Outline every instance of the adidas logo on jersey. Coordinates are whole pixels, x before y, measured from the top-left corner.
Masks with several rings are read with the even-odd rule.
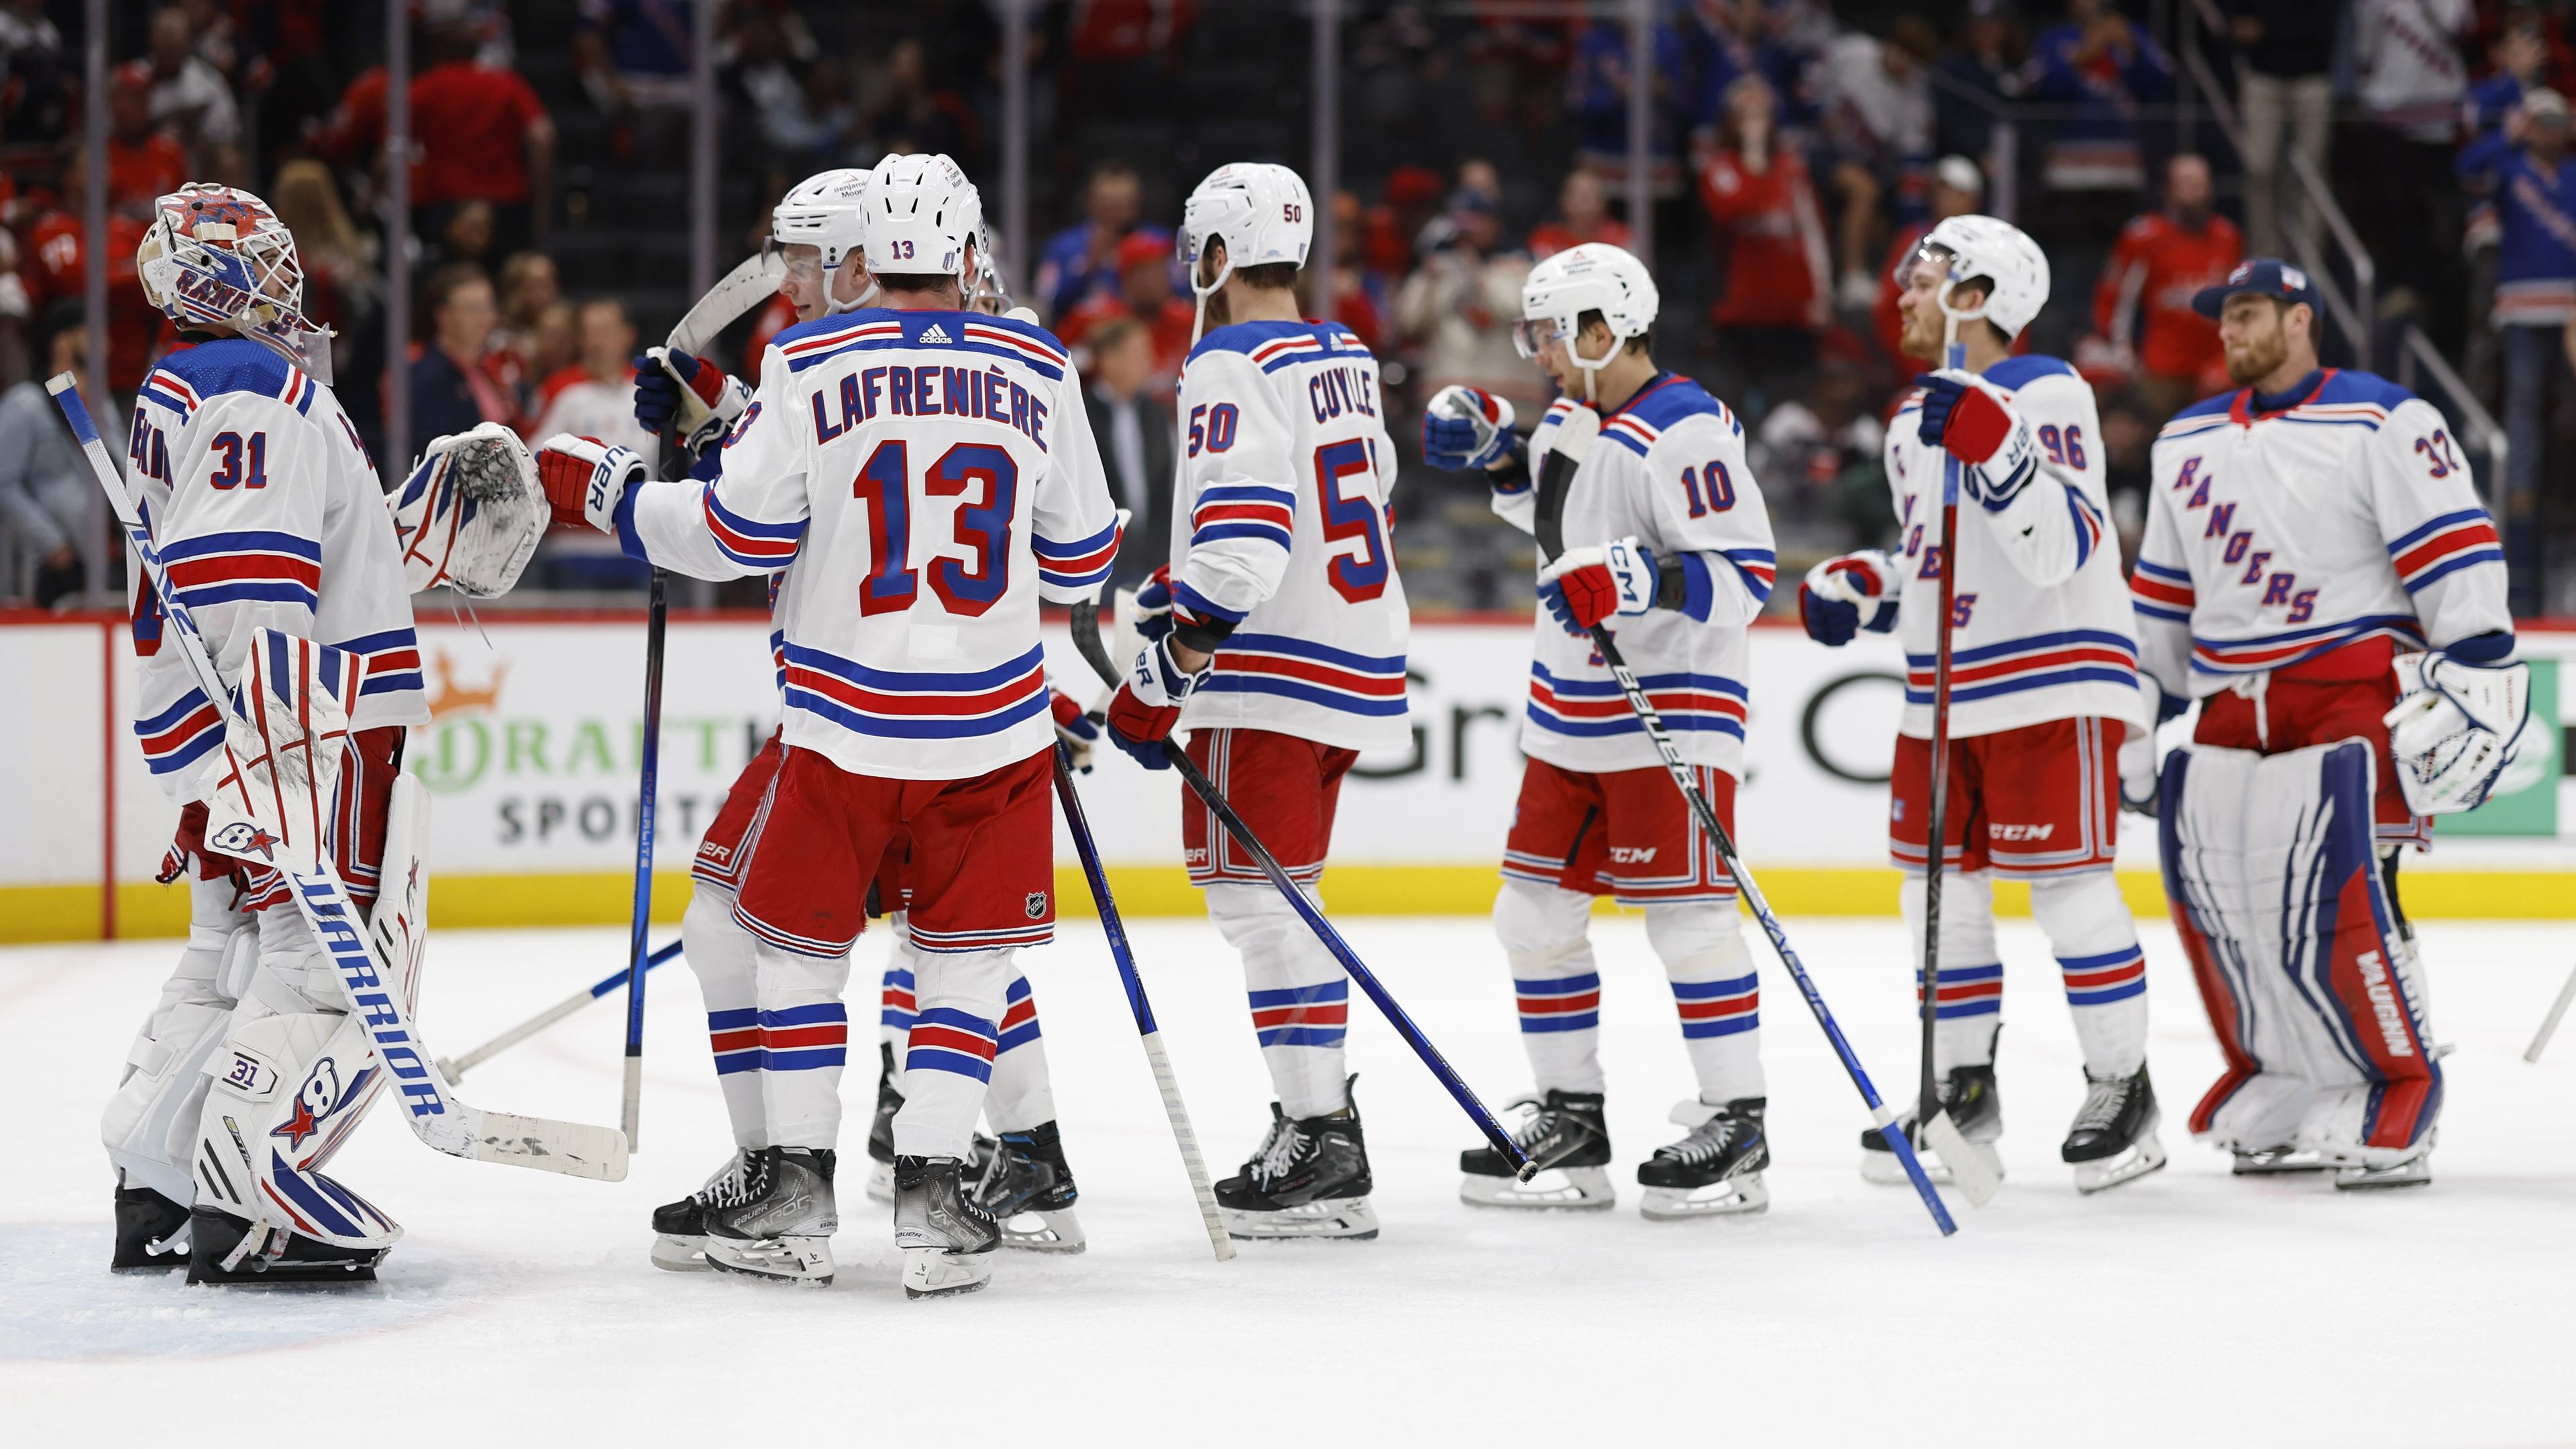
[[[918,342],[924,345],[948,345],[953,341],[941,325],[934,322],[919,335]]]

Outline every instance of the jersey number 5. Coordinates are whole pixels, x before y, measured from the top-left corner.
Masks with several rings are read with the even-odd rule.
[[[1366,442],[1351,438],[1319,447],[1315,456],[1315,471],[1325,539],[1329,545],[1356,538],[1360,546],[1354,553],[1333,555],[1326,567],[1332,587],[1349,602],[1358,603],[1379,598],[1385,590],[1389,568],[1378,506],[1366,495],[1346,496],[1341,489],[1342,478],[1374,472]]]
[[[1008,588],[1011,525],[1016,511],[1016,464],[1005,449],[991,444],[960,443],[950,447],[926,473],[923,493],[928,497],[961,497],[980,491],[982,501],[960,504],[955,513],[951,539],[968,550],[965,560],[943,555],[929,560],[929,586],[950,613],[973,618],[987,612]],[[853,483],[853,496],[866,504],[871,554],[877,563],[860,588],[862,616],[907,610],[917,597],[916,572],[910,565],[910,496],[907,450],[904,441],[889,439],[875,448]]]

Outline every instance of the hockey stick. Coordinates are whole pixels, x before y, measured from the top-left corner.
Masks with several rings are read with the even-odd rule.
[[[625,968],[582,990],[456,1058],[440,1058],[438,1065],[451,1083],[459,1081],[468,1070],[574,1013],[579,1009],[625,985],[631,968]],[[679,956],[682,944],[675,941],[652,953],[646,963],[648,971]]]
[[[2524,1055],[2524,1060],[2529,1063],[2537,1063],[2571,1005],[2576,1003],[2576,972],[2572,971]]]
[[[373,1053],[391,1076],[411,1131],[432,1148],[452,1156],[612,1181],[626,1176],[626,1143],[608,1128],[484,1111],[461,1101],[431,1056],[397,988],[400,973],[387,969],[327,851],[318,851],[310,867],[291,857],[277,862],[311,931],[331,959],[347,1010],[367,1025]],[[160,600],[178,655],[207,701],[239,720],[243,706],[222,680],[190,610],[173,589],[137,496],[129,493],[68,373],[61,373],[47,383]]]
[[[1752,910],[1869,1109],[1882,1137],[1889,1142],[1943,1236],[1955,1233],[1957,1227],[1903,1133],[1892,1131],[1894,1120],[1800,960],[1726,830],[1680,754],[1660,716],[1604,624],[1594,624],[1589,639],[1613,675],[1703,832],[1716,846],[1746,905]],[[1539,469],[1535,498],[1534,530],[1543,558],[1552,561],[1564,552],[1562,515],[1573,474],[1598,433],[1598,416],[1586,406],[1567,412]]]
[[[636,858],[626,983],[628,992],[620,1123],[630,1151],[635,1149],[639,1126],[647,975],[647,941],[652,889],[652,862],[657,822],[658,764],[667,621],[667,573],[656,566],[651,573]],[[738,264],[693,304],[667,338],[667,348],[694,354],[776,288],[785,268],[782,257],[766,249]],[[659,437],[660,473],[666,477],[685,476],[687,459],[668,423]]]
[[[1537,1171],[1536,1164],[1515,1144],[1469,1087],[1257,837],[1216,786],[1176,742],[1164,740],[1164,756],[1240,847],[1246,852],[1418,1056],[1505,1160],[1514,1164],[1519,1181],[1528,1181]],[[1071,632],[1076,649],[1099,677],[1115,690],[1123,671],[1111,661],[1099,633],[1097,602],[1085,601],[1071,605]]]
[[[1945,829],[1948,811],[1950,738],[1949,723],[1955,598],[1957,506],[1961,475],[1960,461],[1945,452],[1941,509],[1939,603],[1935,627],[1935,673],[1930,750],[1931,790],[1925,887],[1925,940],[1919,977],[1920,1071],[1917,1119],[1924,1144],[1930,1146],[1973,1206],[1983,1207],[1998,1192],[2003,1174],[1999,1157],[1991,1147],[1971,1144],[1960,1133],[1939,1099],[1935,1057],[1940,975],[1939,954],[1943,885],[1947,870]],[[1947,282],[1939,297],[1945,320],[1945,367],[1964,368],[1964,346],[1956,338],[1963,315],[1949,308]]]
[[[1067,749],[1059,742],[1053,767],[1056,790],[1132,1012],[1215,1257],[1220,1263],[1236,1257],[1236,1250],[1221,1218],[1209,1177],[1126,934],[1072,778]]]

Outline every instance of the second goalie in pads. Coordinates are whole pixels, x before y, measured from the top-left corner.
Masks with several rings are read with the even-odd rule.
[[[1386,433],[1376,360],[1346,327],[1298,319],[1293,283],[1311,242],[1312,204],[1303,181],[1283,165],[1236,163],[1211,172],[1188,198],[1180,244],[1209,329],[1184,362],[1178,404],[1186,424],[1168,570],[1139,595],[1139,631],[1149,639],[1108,711],[1112,739],[1150,769],[1168,768],[1162,749],[1176,725],[1190,729],[1188,752],[1300,886],[1317,899],[1341,783],[1361,750],[1405,744],[1408,610],[1387,540],[1396,451]],[[1366,1142],[1342,1059],[1351,985],[1342,967],[1201,802],[1184,794],[1184,858],[1213,920],[1243,961],[1253,1025],[1278,1096],[1267,1136],[1238,1173],[1214,1185],[1228,1231],[1243,1237],[1376,1237]]]

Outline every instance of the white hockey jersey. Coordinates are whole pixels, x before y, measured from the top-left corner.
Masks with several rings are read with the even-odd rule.
[[[1603,415],[1599,435],[1571,481],[1562,516],[1564,546],[1570,549],[1635,536],[1652,552],[1659,571],[1679,567],[1685,581],[1684,607],[1609,620],[1618,645],[1686,760],[1740,775],[1748,701],[1749,627],[1772,591],[1777,563],[1766,506],[1745,457],[1742,423],[1727,407],[1685,376],[1661,372],[1624,405]],[[1535,617],[1532,675],[1521,743],[1526,754],[1570,770],[1599,773],[1658,767],[1663,762],[1589,638],[1571,635],[1542,607]],[[1528,448],[1535,467],[1563,418],[1580,404],[1561,397],[1535,427]],[[1531,528],[1530,491],[1498,496],[1495,509],[1518,527]]]
[[[902,779],[966,779],[1035,755],[1054,741],[1038,633],[1040,601],[1092,600],[1109,576],[1121,532],[1065,346],[1041,327],[969,312],[871,309],[804,322],[778,333],[764,356],[759,389],[726,441],[715,481],[651,482],[630,490],[618,532],[628,553],[699,578],[719,579],[786,569],[774,612],[783,674],[784,743],[820,752],[850,773]]]
[[[2144,667],[2171,696],[2194,698],[2215,694],[2244,677],[2290,668],[2358,641],[2387,638],[2412,647],[2441,647],[2478,634],[2511,630],[2504,559],[2495,529],[2476,497],[2469,469],[2439,410],[2399,386],[2366,372],[2324,369],[2285,410],[2257,414],[2250,388],[2205,399],[2167,422],[2153,446],[2150,510],[2131,586]]]
[[[1213,674],[1185,705],[1184,728],[1257,728],[1357,750],[1406,744],[1406,662],[1410,615],[1389,544],[1396,452],[1384,426],[1377,362],[1353,333],[1333,322],[1262,322],[1218,327],[1192,349],[1180,377],[1178,407],[1185,431],[1170,545],[1174,597],[1181,609],[1235,625],[1214,656]]]
[[[359,672],[349,718],[352,731],[427,723],[421,664],[395,530],[374,465],[330,390],[257,342],[228,337],[175,351],[157,364],[140,385],[129,438],[127,478],[140,497],[177,601],[188,607],[227,680],[237,675],[254,630],[267,627],[349,651]],[[205,794],[204,766],[223,734],[222,713],[202,692],[174,649],[161,649],[164,615],[148,581],[139,581],[133,627],[139,670],[135,728],[151,772],[166,793],[184,802]]]
[[[2137,682],[2137,657],[2117,544],[2106,525],[2108,504],[2093,390],[2065,361],[2040,355],[2004,358],[1982,375],[2028,424],[2041,466],[2005,511],[1991,514],[1963,491],[1957,511],[1959,572],[1955,583],[1950,731],[1956,737],[1991,734],[2051,720],[2092,716],[2119,719],[2143,730],[2151,721]],[[1897,626],[1908,664],[1907,698],[1898,729],[1905,737],[1930,738],[1943,548],[1940,535],[1945,452],[1920,441],[1920,390],[1907,395],[1887,429],[1883,457],[1901,534],[1896,560],[1904,578]]]

